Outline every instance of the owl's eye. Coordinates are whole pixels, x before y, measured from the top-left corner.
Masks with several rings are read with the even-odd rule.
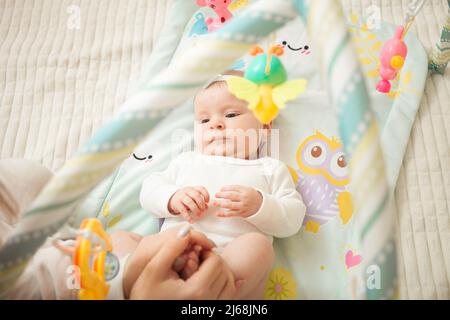
[[[322,148],[319,146],[314,146],[311,151],[311,155],[315,158],[317,158],[321,156],[322,152]]]
[[[343,155],[341,156],[337,159],[337,165],[342,168],[345,167],[346,167],[345,157]]]
[[[304,159],[307,164],[313,166],[318,166],[322,164],[325,160],[327,156],[326,146],[323,143],[317,142],[311,144],[305,149],[304,154]]]
[[[347,176],[348,173],[347,168],[347,164],[345,160],[345,156],[344,156],[343,152],[336,152],[338,153],[334,154],[330,161],[330,170],[335,176],[339,177],[343,177]]]

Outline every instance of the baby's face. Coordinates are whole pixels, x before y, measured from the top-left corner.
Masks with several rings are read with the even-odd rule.
[[[205,154],[234,157],[243,159],[256,158],[257,151],[260,143],[261,131],[268,127],[262,125],[247,107],[247,102],[238,99],[229,92],[225,82],[211,84],[210,87],[199,92],[195,99],[194,107],[195,111],[195,142],[196,148]]]

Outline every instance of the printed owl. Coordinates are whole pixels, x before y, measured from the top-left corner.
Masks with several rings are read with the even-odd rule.
[[[306,230],[315,233],[317,233],[322,225],[339,215],[343,224],[348,223],[353,213],[350,193],[346,190],[346,186],[349,182],[347,165],[343,151],[342,144],[335,138],[330,139],[318,131],[313,135],[304,140],[297,150],[296,155],[296,161],[298,166],[298,170],[289,168],[297,190],[301,194],[306,207],[306,215],[303,224]]]

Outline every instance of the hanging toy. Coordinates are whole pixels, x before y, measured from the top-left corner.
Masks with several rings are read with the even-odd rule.
[[[231,5],[232,0],[197,0],[197,5],[204,7],[209,7],[214,10],[218,17],[214,19],[210,17],[206,18],[205,22],[208,28],[208,32],[212,32],[218,29],[225,23],[232,18],[232,14],[228,7]]]
[[[395,79],[403,66],[407,55],[407,46],[403,40],[406,34],[413,22],[416,16],[423,6],[425,0],[414,0],[408,7],[405,19],[405,23],[404,26],[398,26],[395,33],[394,37],[387,41],[382,47],[380,55],[380,64],[379,73],[381,78],[376,87],[377,90],[382,93],[389,93],[391,89],[391,81]]]
[[[287,102],[296,98],[305,91],[307,81],[303,79],[299,79],[287,81],[287,73],[279,57],[285,52],[281,46],[276,45],[271,47],[266,55],[263,49],[257,46],[252,48],[250,54],[254,57],[245,71],[244,78],[240,77],[231,77],[226,80],[229,91],[238,98],[249,102],[248,108],[253,111],[257,119],[264,124],[268,124],[278,116],[279,109],[284,109]]]
[[[200,12],[195,15],[195,17],[196,21],[192,27],[192,28],[188,35],[190,37],[203,35],[208,33],[208,26],[206,25],[205,18],[203,13]]]
[[[404,26],[398,26],[394,37],[386,42],[383,47],[381,51],[380,60],[381,65],[379,71],[381,79],[377,84],[376,89],[380,92],[385,93],[389,93],[391,89],[391,85],[390,81],[396,78],[397,74],[400,70],[404,64],[406,58],[407,52],[407,46],[403,40],[404,30]]]
[[[77,267],[79,274],[79,291],[78,295],[80,300],[101,300],[106,298],[109,290],[109,286],[106,281],[113,279],[118,274],[120,265],[117,257],[112,252],[112,244],[110,236],[103,230],[100,220],[92,218],[83,220],[79,230],[75,231],[76,237],[75,246],[70,246],[62,245],[57,239],[52,244],[64,253],[71,255],[73,259],[73,265]]]

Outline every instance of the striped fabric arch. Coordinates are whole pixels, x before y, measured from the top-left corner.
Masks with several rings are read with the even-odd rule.
[[[47,238],[55,233],[67,222],[77,205],[97,184],[114,171],[136,146],[168,112],[193,95],[211,76],[222,72],[252,46],[299,15],[306,21],[309,35],[319,59],[322,74],[326,80],[329,96],[338,116],[340,137],[343,142],[349,163],[356,222],[356,231],[364,257],[362,270],[370,270],[373,265],[381,272],[381,288],[374,288],[365,285],[366,271],[360,275],[360,298],[394,297],[396,293],[396,263],[394,222],[390,202],[390,193],[385,175],[384,162],[379,140],[379,132],[371,107],[362,72],[348,32],[339,0],[306,1],[302,0],[260,0],[247,7],[241,14],[237,15],[220,30],[205,37],[170,66],[152,79],[147,85],[127,100],[117,115],[97,132],[54,176],[23,216],[14,232],[0,250],[0,296],[4,297],[25,268],[26,264]],[[366,175],[370,171],[378,174]]]

